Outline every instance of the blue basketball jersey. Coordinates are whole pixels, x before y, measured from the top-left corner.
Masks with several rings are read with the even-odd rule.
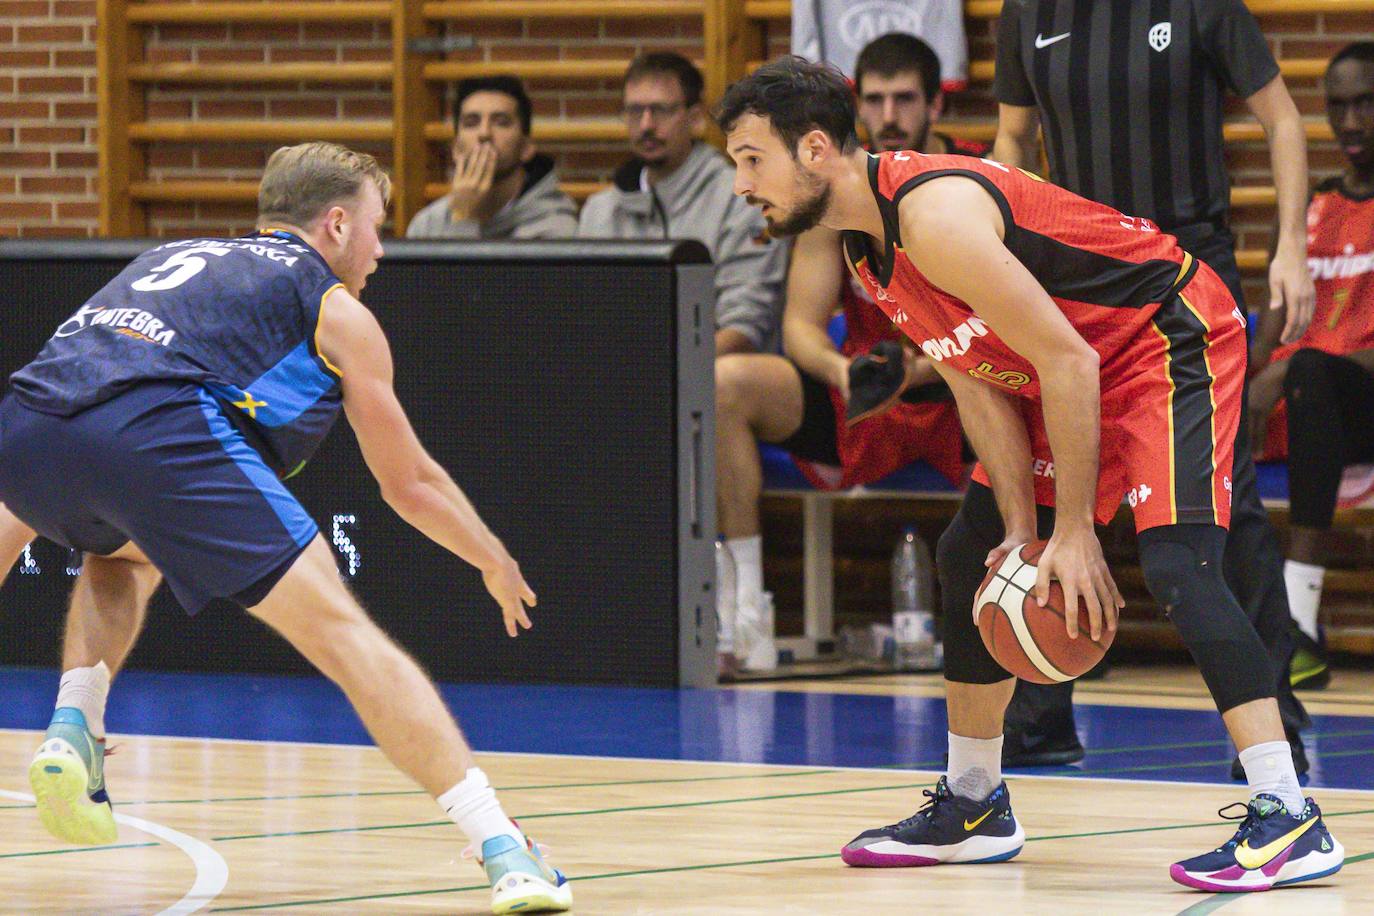
[[[177,380],[199,384],[214,396],[224,413],[279,475],[287,478],[301,469],[334,424],[341,407],[340,374],[315,347],[322,299],[341,282],[315,250],[294,234],[278,231],[231,239],[191,239],[167,243],[142,254],[62,324],[33,361],[10,377],[15,394],[25,406],[50,414],[69,417],[146,381]]]

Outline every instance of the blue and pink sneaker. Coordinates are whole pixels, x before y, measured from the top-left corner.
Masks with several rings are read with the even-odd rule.
[[[1344,849],[1328,832],[1315,801],[1308,798],[1300,815],[1292,815],[1279,799],[1269,794],[1260,794],[1244,806],[1245,813],[1232,816],[1225,813],[1239,802],[1218,811],[1223,818],[1242,821],[1235,835],[1223,846],[1213,851],[1172,865],[1169,873],[1173,880],[1188,887],[1210,892],[1241,892],[1260,891],[1317,879],[1334,874],[1343,866]]]
[[[1004,781],[983,801],[974,801],[952,794],[943,775],[933,791],[926,790],[922,793],[930,800],[915,814],[897,824],[865,831],[841,849],[841,858],[847,865],[863,867],[910,867],[943,864],[967,864],[1001,862],[1015,857],[1024,846],[1024,832],[1011,811],[1008,791]]]

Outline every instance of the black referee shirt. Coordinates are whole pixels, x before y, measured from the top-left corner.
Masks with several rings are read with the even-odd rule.
[[[1229,180],[1222,155],[1223,90],[1246,98],[1269,83],[1280,71],[1256,21],[1241,0],[1006,0],[998,25],[995,94],[999,103],[1039,108],[1052,180],[1064,187],[1132,215],[1148,217],[1165,229],[1203,222],[1224,227],[1229,204]]]

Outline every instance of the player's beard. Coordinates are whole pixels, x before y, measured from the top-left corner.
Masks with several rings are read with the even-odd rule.
[[[780,219],[766,218],[770,234],[781,237],[798,235],[816,227],[828,210],[831,197],[831,188],[829,183],[817,177],[810,176],[798,169],[798,195],[797,202],[791,211]]]

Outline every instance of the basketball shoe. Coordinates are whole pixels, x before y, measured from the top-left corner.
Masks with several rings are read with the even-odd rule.
[[[1322,628],[1318,628],[1318,639],[1314,640],[1295,625],[1292,629],[1294,645],[1290,666],[1290,683],[1294,690],[1321,690],[1327,687],[1331,679],[1330,662],[1325,642],[1325,635]]]
[[[984,801],[974,801],[954,795],[949,789],[946,777],[942,776],[933,791],[922,792],[929,800],[916,814],[896,824],[863,832],[841,850],[841,858],[848,865],[866,867],[902,867],[960,863],[969,864],[999,862],[1014,858],[1024,846],[1024,833],[1011,810],[1005,781]]]
[[[36,799],[40,820],[52,835],[67,842],[88,845],[109,844],[117,839],[117,829],[104,782],[103,765],[106,748],[105,738],[97,739],[88,730],[84,715],[75,708],[63,707],[55,710],[43,742],[30,765],[29,777]]]
[[[1328,832],[1315,801],[1308,797],[1300,815],[1291,815],[1279,799],[1269,794],[1259,794],[1247,804],[1243,815],[1226,814],[1237,802],[1217,812],[1224,818],[1242,821],[1235,835],[1221,847],[1214,851],[1171,865],[1170,877],[1180,884],[1208,892],[1232,892],[1265,891],[1275,887],[1312,880],[1334,874],[1342,868],[1344,849]]]
[[[492,889],[492,912],[496,914],[560,911],[570,910],[572,903],[572,891],[567,878],[544,860],[537,844],[527,839],[524,846],[509,834],[486,839],[476,860],[484,869]]]

